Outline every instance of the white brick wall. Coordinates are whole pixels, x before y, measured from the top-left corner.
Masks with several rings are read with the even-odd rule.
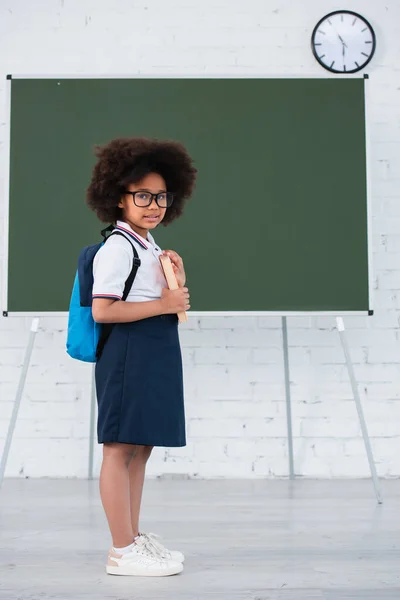
[[[309,40],[313,26],[322,15],[341,6],[324,0],[217,0],[137,0],[0,0],[0,107],[0,185],[4,179],[4,80],[6,73],[57,74],[237,75],[312,74],[325,76],[312,57]],[[262,477],[287,476],[288,468],[280,318],[213,318],[193,319],[182,331],[187,393],[188,447],[181,449],[157,449],[149,465],[149,476]],[[372,22],[377,34],[377,52],[369,68],[370,116],[375,304],[375,317],[347,319],[348,335],[380,476],[400,476],[400,336],[400,30],[400,5],[397,1],[349,0],[345,7],[362,13]],[[324,317],[288,319],[293,403],[293,422],[296,472],[312,477],[367,476],[369,472],[339,340],[333,319]],[[64,351],[65,319],[42,318],[7,469],[7,476],[87,476],[91,368],[68,359]],[[0,319],[0,440],[4,440],[30,327],[29,319]],[[6,198],[1,195],[0,218],[3,227]],[[100,465],[100,447],[95,449],[96,473]]]

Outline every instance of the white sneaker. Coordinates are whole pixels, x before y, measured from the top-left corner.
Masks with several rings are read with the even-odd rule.
[[[168,560],[172,560],[174,562],[178,562],[182,563],[185,561],[185,557],[183,553],[179,551],[175,551],[167,549],[161,542],[161,536],[151,532],[147,534],[145,533],[139,533],[140,536],[145,538],[150,545],[154,547],[158,554],[162,557]]]
[[[117,553],[111,548],[109,552],[106,568],[107,574],[114,575],[139,576],[161,577],[174,575],[182,572],[183,568],[182,563],[172,561],[162,557],[160,553],[156,551],[155,547],[150,545],[149,541],[141,535],[137,540],[131,551],[122,555]]]

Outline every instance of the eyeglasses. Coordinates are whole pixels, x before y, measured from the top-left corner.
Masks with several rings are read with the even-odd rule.
[[[133,192],[126,190],[125,193],[133,196],[133,200],[135,205],[139,207],[147,207],[151,205],[154,197],[157,204],[160,208],[166,208],[170,207],[173,203],[175,194],[170,192],[165,192],[154,194],[144,191],[137,191]]]

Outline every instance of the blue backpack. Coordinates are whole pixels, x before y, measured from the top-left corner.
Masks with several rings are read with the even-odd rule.
[[[125,301],[132,287],[138,269],[141,263],[135,246],[124,234],[118,231],[114,231],[114,227],[110,226],[102,231],[103,242],[88,246],[81,250],[78,260],[78,267],[75,278],[70,302],[66,348],[69,355],[78,360],[94,363],[99,359],[108,338],[113,328],[113,324],[101,324],[94,321],[92,313],[93,265],[94,258],[101,246],[113,235],[121,235],[130,243],[134,255],[132,269],[125,283],[122,300]],[[111,234],[107,235],[111,230]]]

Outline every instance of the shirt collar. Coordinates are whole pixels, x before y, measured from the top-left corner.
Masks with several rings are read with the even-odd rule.
[[[150,232],[148,232],[147,241],[149,242],[154,246],[156,246],[156,242],[155,242],[154,238]]]
[[[132,229],[128,223],[121,221],[117,221],[116,228],[117,229],[129,234],[132,238],[134,238],[144,249],[148,249],[149,247],[149,241],[151,242],[154,241],[149,233],[149,239],[150,240],[146,240]]]

